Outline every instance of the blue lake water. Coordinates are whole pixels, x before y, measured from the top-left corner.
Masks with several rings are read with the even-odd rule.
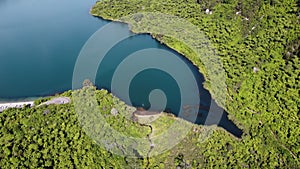
[[[72,89],[72,78],[75,63],[81,49],[85,43],[94,32],[109,22],[92,16],[88,13],[90,9],[96,1],[94,0],[62,0],[58,1],[48,0],[0,0],[0,7],[0,101],[4,102],[8,101],[23,100],[28,98],[46,96]],[[205,107],[209,107],[211,103],[211,97],[208,91],[203,88],[202,84],[204,80],[197,68],[181,55],[161,44],[147,35],[137,35],[124,40],[114,46],[106,55],[101,67],[98,71],[96,82],[97,88],[104,88],[110,90],[112,76],[119,63],[131,53],[142,49],[151,48],[163,49],[175,54],[187,64],[192,71],[197,81],[201,97],[201,104]],[[180,94],[173,78],[167,74],[154,69],[150,69],[139,73],[134,79],[130,87],[130,99],[134,106],[142,106],[146,108],[150,107],[148,99],[149,92],[154,89],[158,88],[162,90],[166,93],[168,101],[166,110],[175,113],[179,108]],[[224,112],[219,125],[235,135],[240,136],[243,132],[235,126],[234,123],[227,118],[227,113]],[[197,119],[196,123],[203,124],[207,114],[206,110],[200,110],[201,116]],[[122,31],[129,31],[127,25],[118,23],[114,23],[116,27],[122,27]],[[118,96],[119,93],[111,92]]]

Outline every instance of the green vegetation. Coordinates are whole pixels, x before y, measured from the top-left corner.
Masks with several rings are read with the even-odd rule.
[[[155,1],[137,0],[130,1],[126,0],[117,1],[113,0],[98,1],[91,11],[93,15],[106,19],[126,22],[130,23],[133,32],[142,33],[135,26],[135,22],[140,19],[128,20],[121,18],[139,12],[158,12],[173,15],[186,19],[203,31],[217,49],[226,72],[227,94],[226,110],[229,112],[230,116],[245,132],[241,142],[235,144],[232,149],[222,153],[214,150],[218,147],[224,152],[227,142],[227,135],[220,136],[217,142],[212,141],[208,154],[201,154],[211,159],[210,163],[244,167],[295,167],[299,162],[300,150],[299,139],[300,131],[299,126],[300,98],[299,94],[300,86],[299,37],[300,33],[299,20],[299,2],[295,0],[286,1],[238,0],[201,0],[197,1],[193,0],[159,0]],[[156,39],[183,54],[199,67],[206,77],[206,85],[209,90],[210,77],[208,77],[201,61],[196,59],[193,52],[186,46],[176,39],[161,35],[153,34]],[[213,14],[205,14],[206,9],[210,10]],[[231,159],[226,159],[228,153],[232,155]]]
[[[93,15],[116,21],[120,17],[139,12],[151,12],[156,11],[181,17],[186,19],[203,31],[217,49],[226,72],[227,94],[228,98],[225,107],[231,118],[243,129],[244,135],[239,140],[220,128],[199,126],[191,124],[191,131],[178,145],[160,155],[149,158],[142,152],[136,152],[136,159],[115,155],[99,146],[90,136],[97,138],[97,133],[86,133],[79,120],[83,118],[85,114],[77,114],[73,104],[59,105],[53,105],[19,109],[8,109],[0,114],[0,168],[173,168],[177,167],[184,168],[297,168],[300,163],[300,119],[300,85],[299,38],[300,32],[297,1],[293,0],[280,1],[276,0],[210,0],[158,0],[154,1],[138,0],[100,0],[91,11]],[[95,97],[100,104],[99,108],[108,125],[117,131],[121,131],[129,136],[139,138],[147,137],[150,132],[153,137],[160,134],[174,122],[179,119],[163,114],[157,119],[146,126],[133,121],[128,113],[128,107],[104,90],[97,90],[87,83],[83,89],[75,91],[74,96],[85,96],[90,90],[95,91]],[[183,54],[199,67],[206,77],[206,85],[210,90],[210,80],[201,60],[196,60],[195,53],[184,44],[175,39],[157,34],[152,34],[156,39]],[[95,104],[90,100],[77,100],[83,104]],[[120,112],[116,116],[110,112],[114,107]],[[72,97],[72,91],[68,91],[61,95]],[[109,131],[102,131],[101,136],[110,135]],[[204,12],[208,8],[214,12],[210,15]],[[122,146],[117,138],[113,143]],[[204,139],[206,135],[211,133],[211,137]],[[35,103],[43,102],[40,100]]]
[[[64,105],[53,105],[19,109],[12,109],[6,110],[0,114],[0,164],[1,168],[52,168],[53,166],[56,168],[100,168],[100,166],[107,168],[111,167],[116,168],[122,168],[130,163],[132,159],[125,159],[110,153],[100,147],[91,139],[84,132],[78,120],[78,114],[75,113],[73,104],[68,104]],[[96,91],[97,98],[106,106],[100,106],[104,116],[107,115],[107,123],[112,125],[121,130],[127,133],[138,136],[142,135],[150,129],[141,126],[137,123],[135,123],[121,115],[115,116],[110,115],[111,105],[113,97],[104,90]],[[142,165],[142,160],[136,159],[134,163],[137,165]],[[88,88],[76,91],[78,93],[85,93]],[[64,96],[71,96],[71,91],[61,94]]]
[[[74,103],[62,105],[46,105],[30,108],[28,107],[20,109],[8,109],[0,113],[0,168],[97,168],[142,168],[159,166],[163,167],[166,159],[169,166],[175,164],[169,151],[160,156],[148,159],[141,153],[137,152],[135,158],[129,158],[124,154],[120,156],[114,154],[102,147],[86,133],[85,128],[79,119],[84,116],[75,112]],[[176,120],[183,121],[167,114],[162,114],[151,124],[145,125],[135,122],[129,118],[128,107],[122,102],[104,90],[97,90],[92,86],[87,86],[82,89],[75,91],[68,91],[59,96],[65,96],[72,97],[80,95],[88,95],[92,90],[95,95],[96,101],[101,104],[97,107],[101,112],[107,125],[129,137],[140,138],[146,138],[150,132],[149,125],[153,128],[153,137],[158,135],[171,126]],[[185,122],[186,124],[194,126],[190,134],[192,139],[188,145],[197,149],[197,140],[199,133],[197,132],[205,128]],[[110,130],[104,130],[95,126],[95,131],[103,131],[102,139],[112,134]],[[109,143],[124,146],[122,141],[116,137]],[[92,104],[92,100],[80,100],[84,104]],[[112,114],[111,111],[114,107],[118,110],[118,114]],[[226,133],[220,130],[218,132]]]

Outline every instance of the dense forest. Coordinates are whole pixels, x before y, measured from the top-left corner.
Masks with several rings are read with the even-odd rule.
[[[9,109],[0,113],[0,168],[168,168],[299,168],[300,162],[300,59],[299,55],[300,35],[299,19],[300,15],[299,1],[295,0],[159,0],[152,1],[140,0],[101,0],[91,9],[91,13],[95,16],[110,20],[127,22],[134,25],[121,17],[140,12],[159,12],[184,18],[202,30],[216,48],[226,72],[227,100],[223,107],[229,113],[229,117],[242,129],[244,133],[241,139],[236,138],[221,128],[187,124],[192,126],[188,135],[176,146],[162,154],[148,158],[141,152],[136,152],[136,158],[131,158],[114,154],[100,147],[97,142],[89,137],[82,128],[73,104],[59,105],[53,105],[19,109]],[[80,90],[66,92],[60,95],[71,97],[77,94],[84,94],[89,90],[95,90],[97,99],[108,124],[115,129],[135,137],[146,137],[150,131],[149,127],[126,117],[122,112],[116,115],[111,113],[116,98],[104,90],[97,90],[93,87],[87,86]],[[170,37],[156,34],[151,34],[154,38],[181,53],[197,65],[206,78],[206,86],[210,91],[210,80],[202,63],[186,45]],[[151,126],[153,131],[159,133],[170,125],[174,120],[181,120],[164,113]],[[210,131],[211,137],[205,140],[200,139],[205,131]],[[150,32],[141,32],[132,27],[132,31],[138,33],[152,33]],[[45,100],[37,100],[37,104]],[[89,102],[88,99],[81,102]],[[212,13],[207,13],[207,9]],[[121,112],[121,108],[116,108]]]

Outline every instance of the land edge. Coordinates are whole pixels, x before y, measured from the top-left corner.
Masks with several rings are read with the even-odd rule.
[[[149,35],[154,39],[161,43],[162,44],[175,51],[190,61],[198,70],[198,72],[202,74],[204,78],[204,82],[203,85],[204,89],[208,90],[213,99],[215,100],[217,104],[225,110],[226,110],[226,107],[222,106],[221,106],[215,98],[215,97],[212,93],[210,88],[207,84],[209,81],[207,75],[204,70],[205,70],[205,68],[201,66],[196,65],[193,60],[192,60],[188,57],[182,52],[179,51],[174,47],[167,43],[166,43],[158,38],[156,38],[155,34],[148,32],[138,32],[134,31],[130,25],[130,23],[125,21],[120,20],[109,17],[105,17],[97,14],[92,13],[92,11],[93,7],[92,7],[89,12],[91,15],[97,18],[104,19],[102,20],[110,21],[118,23],[127,24],[130,31],[135,34],[144,34]],[[232,118],[231,120],[233,120]]]
[[[130,23],[116,19],[101,16],[101,15],[94,14],[90,11],[94,8],[92,7],[89,12],[91,15],[97,18],[100,18],[104,20],[126,24],[129,26],[129,30],[133,33],[138,34],[146,34],[151,36],[151,37],[159,42],[164,45],[177,52],[190,61],[193,65],[197,67],[198,71],[204,76],[205,82],[208,82],[207,77],[207,75],[200,69],[206,69],[201,67],[197,65],[183,53],[177,50],[169,44],[164,42],[157,38],[156,37],[153,33],[145,32],[136,32],[132,29],[131,28]],[[1,109],[1,106],[4,105],[9,104],[14,105],[16,106],[8,107],[6,108],[22,108],[22,107],[30,105],[30,107],[35,106],[34,101],[39,99],[34,99],[36,100],[25,102],[27,101],[0,103],[0,112],[4,111],[6,109]],[[141,113],[145,111],[140,111],[136,110],[140,113],[133,114],[137,117],[144,117],[144,118],[165,114],[170,115],[168,116],[173,117],[172,114],[164,112],[151,112],[150,114],[146,113]],[[228,118],[232,121],[242,130],[244,129],[242,125],[233,117],[229,114]],[[230,133],[225,129],[221,127],[217,127],[216,131],[217,130],[220,130],[230,134],[231,136],[240,140],[241,139],[237,137]],[[211,93],[210,89],[207,85],[203,85],[203,87]],[[36,106],[46,105],[44,104],[49,105],[45,102],[43,103]],[[200,125],[203,127],[210,127],[210,126],[204,125]],[[225,110],[226,110],[226,107],[221,107]],[[51,96],[44,96],[47,97],[54,97],[50,95]],[[57,103],[59,104],[67,104],[65,103]],[[173,116],[177,119],[179,117]],[[211,95],[214,100],[215,98]],[[50,100],[55,99],[55,97]],[[211,126],[215,126],[216,125],[211,125]],[[55,104],[57,104],[56,103],[52,103]]]
[[[58,105],[63,104],[67,104],[71,102],[71,99],[69,97],[65,97],[61,96],[59,97],[54,97],[49,100],[42,103],[38,105],[35,105],[35,100],[29,101],[10,102],[4,103],[0,103],[0,112],[1,112],[7,109],[12,108],[22,108],[28,106],[32,107],[35,106],[39,107],[45,105],[57,104]]]
[[[41,106],[53,104],[59,105],[63,104],[67,104],[72,102],[72,97],[68,97],[61,95],[64,93],[69,91],[65,91],[55,96],[48,96],[38,98],[33,100],[27,101],[20,101],[10,102],[0,103],[0,113],[7,109],[11,109],[10,108],[14,109],[23,108],[27,106],[29,106],[32,108],[36,107],[37,109]],[[147,112],[146,110],[142,110],[142,109],[138,107],[133,107],[137,109],[136,110],[132,112],[132,118],[136,117],[137,122],[141,125],[146,125],[139,121],[139,118],[146,119],[154,117],[165,116],[167,116],[176,120],[183,120],[188,123],[190,124],[193,129],[194,132],[202,132],[206,133],[208,129],[209,130],[220,132],[221,132],[226,135],[228,135],[236,140],[240,141],[243,139],[239,137],[237,137],[222,127],[218,127],[216,124],[212,125],[198,125],[187,121],[181,118],[177,117],[173,114],[162,111],[163,112],[154,112],[153,110],[151,114],[142,114],[136,112],[146,111]],[[33,104],[36,103],[34,102],[42,98],[46,98],[48,97],[50,99],[41,103],[37,105]],[[66,99],[69,101],[67,102],[62,101],[61,103],[50,103],[58,99],[60,99],[61,97],[63,101],[64,100]],[[1,107],[3,105],[17,105],[12,107],[6,107],[8,108],[2,110]],[[109,93],[112,97],[116,97],[113,93]],[[150,125],[152,128],[151,124],[145,124],[149,127]],[[76,90],[68,90],[73,92]],[[104,89],[96,89],[99,90],[106,90]],[[196,129],[200,129],[199,131]]]
[[[161,43],[161,44],[165,45],[171,49],[177,52],[183,56],[190,61],[193,65],[197,67],[198,71],[202,74],[204,78],[204,82],[203,87],[207,90],[208,90],[211,95],[212,98],[216,101],[217,105],[227,111],[227,108],[223,106],[220,106],[220,105],[215,98],[214,95],[211,94],[211,89],[204,83],[209,82],[208,78],[206,73],[204,73],[205,68],[201,67],[200,67],[197,65],[183,53],[179,51],[175,48],[169,44],[166,43],[155,37],[155,35],[151,33],[147,32],[142,32],[144,33],[138,32],[136,32],[131,28],[130,23],[109,17],[105,17],[91,12],[94,6],[90,9],[89,13],[93,16],[97,18],[103,19],[103,20],[115,22],[119,23],[126,24],[128,25],[129,29],[132,33],[139,34],[144,34],[149,35],[154,39]],[[232,115],[228,113],[228,119],[229,119],[239,128],[244,132],[245,129],[241,123]],[[227,93],[227,97],[231,97],[228,95]]]

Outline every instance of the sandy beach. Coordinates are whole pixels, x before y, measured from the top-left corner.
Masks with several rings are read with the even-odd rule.
[[[30,107],[34,106],[34,101],[25,101],[23,102],[18,102],[4,103],[0,103],[0,112],[1,112],[6,109],[11,108],[21,108],[25,106],[26,105],[30,105]],[[58,98],[54,98],[39,105],[40,106],[44,105],[59,104],[67,104],[71,102],[71,99],[68,97],[56,97]]]
[[[4,103],[0,103],[0,112],[1,112],[6,109],[11,108],[21,108],[25,106],[26,105],[34,106],[32,105],[34,105],[34,101],[27,101],[25,102],[20,102]]]

